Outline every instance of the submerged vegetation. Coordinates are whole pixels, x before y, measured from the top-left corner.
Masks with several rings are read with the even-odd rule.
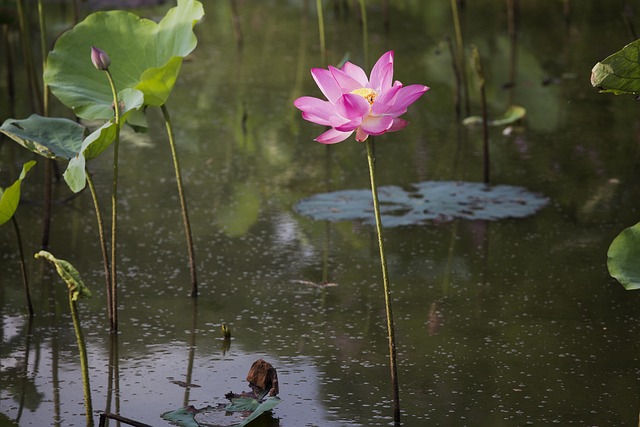
[[[0,136],[0,223],[1,234],[0,320],[3,366],[0,370],[0,423],[56,425],[119,422],[135,425],[256,425],[325,425],[526,424],[579,423],[619,425],[638,418],[634,399],[636,296],[623,290],[640,289],[640,224],[638,218],[636,104],[600,94],[589,85],[588,70],[592,63],[591,85],[606,93],[637,95],[640,58],[629,1],[620,10],[595,12],[597,1],[563,2],[551,7],[519,2],[328,0],[292,2],[114,1],[39,3],[36,11],[20,0],[0,3],[4,58]],[[271,359],[281,376],[282,400],[269,392],[240,395],[228,405],[216,405],[254,359]],[[69,289],[61,296],[44,262],[51,262]],[[79,297],[92,297],[83,303],[83,330],[78,313]],[[67,295],[70,311],[59,308]],[[397,80],[428,83],[404,85]]]

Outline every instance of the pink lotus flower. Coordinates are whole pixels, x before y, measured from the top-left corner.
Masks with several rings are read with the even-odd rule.
[[[304,119],[314,123],[331,127],[331,129],[318,136],[315,141],[325,144],[337,143],[345,140],[355,131],[357,141],[363,142],[371,135],[379,135],[404,128],[409,123],[398,117],[406,112],[408,107],[425,93],[429,88],[423,85],[410,85],[405,87],[399,81],[395,81],[392,86],[394,51],[389,51],[382,55],[372,69],[370,79],[360,67],[347,61],[341,69],[330,66],[326,69],[313,68],[311,73],[316,83],[328,101],[308,96],[299,97],[293,104],[301,111]]]

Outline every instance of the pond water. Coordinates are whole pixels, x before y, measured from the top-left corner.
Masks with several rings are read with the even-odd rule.
[[[298,200],[326,191],[369,188],[365,146],[352,140],[329,147],[311,141],[324,129],[303,120],[291,102],[301,95],[320,96],[308,70],[322,64],[314,1],[238,1],[243,46],[236,46],[229,2],[204,1],[205,17],[195,29],[199,45],[185,63],[168,105],[175,127],[194,236],[200,297],[189,299],[189,268],[169,147],[160,111],[149,110],[150,132],[143,134],[125,133],[121,147],[120,276],[119,334],[109,335],[100,252],[90,194],[73,198],[63,181],[55,184],[50,252],[75,264],[94,296],[78,303],[87,345],[94,412],[108,410],[153,426],[169,426],[159,415],[188,404],[199,408],[225,401],[224,393],[248,390],[245,378],[253,360],[264,358],[279,371],[281,404],[255,425],[272,426],[385,426],[392,422],[385,314],[375,228],[358,222],[314,221],[293,209]],[[494,221],[454,220],[384,229],[396,323],[402,420],[404,426],[636,425],[638,417],[640,294],[629,292],[608,275],[605,258],[609,244],[622,229],[639,221],[639,119],[633,98],[599,93],[588,83],[591,67],[632,40],[618,5],[594,1],[571,2],[571,21],[564,20],[561,1],[519,2],[515,87],[508,89],[511,50],[505,1],[466,2],[462,13],[465,45],[475,44],[483,55],[490,115],[500,115],[512,101],[528,110],[525,121],[507,133],[504,127],[491,128],[491,182],[521,186],[547,197],[550,203],[532,217]],[[26,314],[14,230],[9,224],[0,228],[0,425],[85,425],[80,365],[65,286],[52,269],[29,256],[40,249],[43,168],[40,163],[23,184],[23,200],[17,213],[27,256],[35,313],[32,323]],[[482,181],[482,130],[462,127],[454,106],[455,83],[445,38],[454,36],[449,1],[402,0],[390,2],[386,30],[384,1],[367,1],[369,63],[388,50],[395,49],[395,79],[432,87],[408,112],[408,128],[376,138],[378,184],[403,186],[422,181]],[[356,2],[325,1],[327,59],[335,65],[346,55],[361,66],[365,58]],[[0,146],[1,186],[17,178],[18,165],[31,155],[6,139]],[[89,163],[104,207],[109,206],[111,158],[110,151]],[[477,86],[470,85],[472,114],[480,114]],[[224,322],[233,332],[229,348],[225,347],[220,329]],[[20,100],[15,113],[20,119],[32,113]],[[161,17],[170,5],[138,13]],[[332,282],[337,286],[320,288],[307,283]]]

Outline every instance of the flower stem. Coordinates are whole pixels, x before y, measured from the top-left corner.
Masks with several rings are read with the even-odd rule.
[[[92,196],[98,227],[100,244],[103,258],[103,262],[106,285],[106,291],[108,310],[108,315],[110,324],[113,324],[112,302],[112,294],[109,258],[105,236],[104,229],[104,224],[100,207],[93,181],[88,170],[86,172],[87,182]]]
[[[369,68],[369,62],[368,53],[369,51],[368,32],[367,16],[366,9],[365,0],[359,0],[360,11],[361,15],[362,34],[363,40],[364,62],[365,66]]]
[[[400,409],[396,358],[395,332],[393,318],[392,305],[384,246],[384,241],[382,231],[382,226],[375,174],[375,160],[373,142],[371,137],[366,142],[368,163],[371,183],[372,196],[373,200],[381,263],[385,301],[389,347],[390,367],[392,387],[393,407],[393,411],[394,423],[398,424],[400,421]]]
[[[92,416],[93,411],[92,408],[91,392],[86,348],[80,325],[76,301],[73,298],[71,289],[69,292],[69,299],[71,312],[79,351],[82,374],[83,390],[85,405],[87,423],[87,427],[93,427],[94,424]]]
[[[16,235],[21,263],[21,271],[26,298],[29,315],[32,318],[34,314],[33,307],[31,299],[29,286],[26,266],[22,242],[21,235],[18,224],[15,215],[11,217],[14,227]]]
[[[189,264],[191,275],[191,282],[192,286],[190,294],[191,297],[198,297],[198,292],[195,259],[190,223],[189,219],[186,199],[184,193],[180,167],[176,149],[173,129],[166,104],[163,104],[161,107],[164,118],[169,140],[174,166],[178,190],[181,206],[183,220],[188,249]]]
[[[112,92],[115,115],[116,132],[114,144],[113,171],[113,183],[111,200],[112,204],[111,239],[111,307],[110,331],[115,333],[118,329],[117,298],[117,204],[118,174],[119,133],[120,135],[120,109],[115,84],[112,76],[108,69],[105,70]]]
[[[322,0],[316,0],[317,14],[318,18],[319,32],[320,44],[321,56],[321,60],[324,65],[327,65],[327,60],[325,38],[324,24],[323,11]]]

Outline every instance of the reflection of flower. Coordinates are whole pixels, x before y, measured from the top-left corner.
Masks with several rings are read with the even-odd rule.
[[[409,123],[398,117],[406,112],[407,108],[430,88],[422,85],[403,86],[398,80],[393,83],[393,51],[389,51],[381,56],[374,66],[369,79],[361,68],[347,61],[341,69],[330,66],[326,69],[313,68],[311,73],[318,86],[328,101],[312,97],[304,96],[297,99],[293,104],[302,111],[303,119],[322,125],[331,126],[331,129],[318,136],[315,140],[326,145],[344,141],[356,130],[356,140],[363,143],[369,135],[379,135],[404,128]]]
[[[107,53],[100,49],[92,46],[91,49],[91,59],[93,64],[98,70],[102,70],[104,71],[108,69],[111,63],[110,58]]]

